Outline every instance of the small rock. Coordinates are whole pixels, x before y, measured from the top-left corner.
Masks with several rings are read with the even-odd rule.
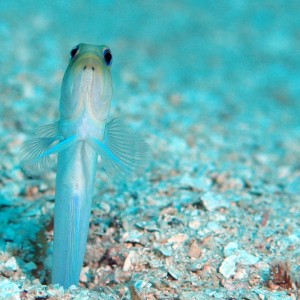
[[[137,243],[141,243],[141,239],[142,235],[141,233],[135,230],[129,232],[125,232],[123,236],[123,240],[126,242]]]
[[[89,280],[89,273],[90,269],[87,265],[86,267],[83,267],[81,271],[80,277],[80,281],[84,283],[87,283]]]
[[[248,253],[244,250],[240,250],[239,255],[238,253],[239,259],[239,263],[245,265],[252,265],[257,263],[260,259],[259,257],[252,255]]]
[[[142,221],[135,224],[138,228],[144,229],[150,232],[160,231],[160,230],[157,226],[156,222],[150,221],[146,222],[148,221]]]
[[[188,254],[191,258],[199,258],[201,256],[202,252],[200,247],[196,241],[195,240],[191,243]]]
[[[222,207],[228,208],[229,207],[229,203],[220,195],[217,195],[210,192],[208,192],[203,195],[202,195],[200,199],[202,202],[204,206],[208,211],[212,211]]]
[[[133,265],[132,263],[136,260],[135,259],[136,253],[134,251],[130,251],[126,258],[124,262],[123,268],[123,272],[124,271],[126,272],[131,270]]]
[[[173,252],[171,247],[169,246],[158,246],[154,248],[157,250],[163,255],[167,257],[170,257],[171,256]]]
[[[201,224],[199,220],[194,220],[190,222],[189,223],[189,227],[196,230],[197,229],[199,228]]]
[[[167,242],[172,243],[181,243],[185,242],[188,238],[189,237],[185,234],[184,234],[178,233],[180,234],[175,235],[167,240],[169,241]]]
[[[207,224],[207,228],[209,231],[218,232],[219,228],[220,230],[220,225],[219,227],[218,223],[214,222],[210,221],[212,222],[208,222]]]
[[[49,188],[48,185],[43,182],[42,182],[39,187],[39,191],[42,192],[48,191],[46,190]]]
[[[4,279],[0,281],[1,300],[2,299],[17,300],[21,299],[20,296],[20,292],[21,292],[17,284],[7,279]]]
[[[237,243],[233,242],[232,242],[225,246],[224,251],[225,256],[227,256],[224,260],[219,270],[222,275],[226,278],[228,278],[236,274],[236,266],[238,263],[244,265],[249,265],[256,264],[259,260],[260,258],[255,256],[248,253],[244,250],[239,250],[238,247]]]
[[[238,259],[236,256],[232,255],[224,259],[219,270],[222,275],[226,278],[229,278],[235,274],[236,270],[236,264]]]
[[[248,274],[247,274],[245,269],[243,268],[238,268],[238,270],[235,275],[235,279],[240,279],[238,280],[246,279],[248,276]]]
[[[4,265],[5,269],[15,271],[18,269],[18,265],[16,261],[15,257],[12,257],[7,260],[7,261]]]
[[[197,260],[193,260],[192,263],[187,266],[187,270],[192,271],[190,272],[195,272],[202,269],[204,265],[205,262],[203,261]]]
[[[167,268],[167,272],[168,272],[170,276],[177,280],[182,276],[182,273],[178,270],[171,266]]]
[[[227,244],[224,248],[224,253],[225,257],[227,257],[237,252],[238,248],[238,244],[235,242],[231,242]]]

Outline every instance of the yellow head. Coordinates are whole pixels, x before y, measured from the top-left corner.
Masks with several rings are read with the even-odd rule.
[[[84,113],[87,113],[96,123],[105,121],[109,112],[110,105],[112,94],[112,84],[111,71],[112,55],[110,49],[104,45],[99,46],[86,44],[81,43],[73,48],[70,53],[71,57],[63,78],[61,90],[60,109],[61,119],[71,119],[73,120],[79,117]]]

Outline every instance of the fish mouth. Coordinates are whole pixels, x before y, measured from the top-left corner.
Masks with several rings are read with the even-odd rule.
[[[95,71],[102,73],[104,68],[103,63],[99,56],[97,54],[91,53],[88,53],[80,55],[74,64],[74,72],[86,71],[90,69],[90,70]]]

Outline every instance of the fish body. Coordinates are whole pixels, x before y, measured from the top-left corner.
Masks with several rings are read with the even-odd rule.
[[[52,155],[58,153],[57,167],[54,224],[53,261],[52,272],[52,283],[61,285],[66,288],[79,283],[80,272],[83,264],[88,233],[98,156],[100,155],[105,169],[110,176],[129,177],[141,174],[147,164],[149,151],[146,143],[135,133],[127,129],[122,122],[117,119],[108,122],[112,91],[111,63],[112,57],[110,49],[106,46],[99,46],[84,44],[79,44],[71,50],[71,58],[62,81],[60,105],[60,119],[57,123],[43,126],[37,131],[37,137],[25,143],[22,152],[22,168],[30,175],[40,174],[52,167],[53,163]]]
[[[97,153],[82,140],[74,146],[58,154],[58,160],[56,184],[54,231],[53,254],[52,279],[52,283],[57,283],[66,287],[78,284],[80,273],[84,258],[89,226],[89,221],[92,203],[93,190],[96,171],[97,157]]]
[[[62,81],[60,105],[60,120],[58,124],[58,134],[67,139],[75,135],[78,140],[73,146],[69,147],[58,154],[56,185],[54,230],[52,283],[58,283],[66,287],[78,284],[81,268],[83,264],[88,232],[97,162],[98,153],[88,143],[88,138],[93,137],[103,140],[104,130],[110,106],[112,91],[110,68],[110,62],[104,62],[104,52],[110,53],[109,47],[80,44],[71,51],[71,59]],[[65,265],[64,271],[60,270]]]

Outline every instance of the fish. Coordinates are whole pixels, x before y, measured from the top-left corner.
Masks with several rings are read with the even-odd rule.
[[[71,49],[69,63],[62,79],[61,94],[59,105],[59,120],[51,124],[43,125],[36,130],[36,136],[23,144],[21,151],[21,167],[27,175],[33,177],[42,175],[56,167],[56,186],[54,216],[54,232],[52,268],[51,282],[67,288],[73,285],[78,285],[80,274],[84,259],[88,234],[95,180],[99,155],[105,170],[109,177],[126,179],[138,177],[142,175],[149,162],[150,147],[139,134],[127,127],[121,119],[115,118],[110,120],[109,115],[113,91],[113,86],[111,69],[113,57],[110,48],[105,45],[95,45],[80,43]],[[54,159],[57,154],[57,163]]]

